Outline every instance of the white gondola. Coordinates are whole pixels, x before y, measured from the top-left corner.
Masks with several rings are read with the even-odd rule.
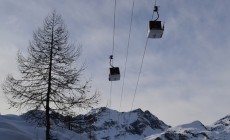
[[[156,7],[156,2],[154,8],[153,13],[157,13],[157,18],[154,20],[149,21],[148,34],[148,38],[162,38],[163,33],[164,29],[164,25],[162,25],[161,21],[158,21],[159,15],[158,10],[159,12],[159,9],[157,5]]]
[[[111,67],[110,70],[109,77],[109,81],[116,81],[120,80],[120,72],[119,67]]]
[[[164,26],[162,26],[161,21],[149,21],[148,36],[148,38],[161,38],[163,34],[164,28]]]

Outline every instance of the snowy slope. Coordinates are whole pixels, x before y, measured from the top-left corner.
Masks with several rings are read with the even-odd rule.
[[[0,115],[0,140],[44,140],[45,138],[45,129],[41,127],[36,127],[36,126],[26,122],[26,121],[19,116],[13,115]],[[86,140],[87,138],[80,135],[76,133],[70,131],[66,129],[58,128],[54,128],[56,129],[52,131],[55,136],[60,140],[69,140],[71,139]]]
[[[120,112],[103,107],[102,108],[94,109],[88,113],[84,115],[80,115],[73,117],[71,123],[72,127],[72,131],[68,130],[66,124],[52,119],[52,133],[59,140],[87,140],[91,139],[96,140],[107,140],[105,139],[114,140],[230,140],[230,114],[223,118],[208,126],[204,126],[200,121],[196,121],[183,125],[179,125],[175,127],[171,127],[166,124],[153,115],[148,111],[143,111],[139,109],[129,112]],[[25,120],[25,116],[29,116],[32,121],[33,119],[29,112],[21,116],[11,115],[0,115],[0,140],[45,140],[45,129],[42,123],[44,120],[44,111],[35,111],[35,115],[36,114],[40,115],[41,121],[29,123]],[[38,123],[40,126],[36,127]]]
[[[230,140],[230,115],[227,115],[227,116],[217,121],[213,124],[209,126],[206,127],[210,130],[208,133],[208,134],[210,138],[211,139]]]
[[[213,124],[208,126],[204,126],[201,122],[197,121],[187,124],[177,126],[169,129],[164,132],[159,134],[155,134],[144,139],[145,140],[166,140],[170,139],[173,140],[230,140],[230,115],[227,116],[219,120]]]
[[[194,122],[187,124],[177,126],[169,129],[162,133],[153,135],[146,138],[143,140],[166,140],[170,139],[175,140],[204,140],[208,139],[208,137],[206,133],[207,129],[202,123],[198,121],[194,121]]]
[[[52,133],[60,140],[75,139],[90,139],[90,138],[99,140],[104,139],[117,140],[121,139],[124,140],[138,140],[150,135],[160,133],[164,131],[170,127],[153,115],[148,111],[143,112],[141,109],[139,109],[129,112],[120,112],[103,107],[102,108],[94,109],[88,113],[84,115],[80,115],[73,117],[71,121],[72,131],[68,130],[66,124],[62,122],[53,119],[51,120],[53,131],[52,129]],[[39,111],[30,111],[20,116],[10,115],[0,115],[0,140],[5,139],[9,140],[20,139],[24,140],[39,139],[45,139],[45,133],[44,124],[45,112],[37,110]],[[60,118],[64,119],[64,117],[59,114],[55,114]],[[34,121],[34,117],[39,118],[39,121]],[[27,121],[24,119],[27,118]],[[30,114],[33,113],[33,115]]]
[[[139,109],[129,112],[120,112],[103,107],[101,108],[95,109],[85,115],[79,116],[75,118],[75,123],[78,124],[82,123],[81,128],[82,131],[86,133],[90,133],[93,135],[90,135],[96,139],[103,139],[118,140],[122,139],[131,140],[138,140],[143,138],[152,134],[156,134],[162,132],[170,127],[153,115],[148,111],[143,112],[141,109]],[[72,128],[77,132],[79,132],[79,127],[74,127],[76,128]]]

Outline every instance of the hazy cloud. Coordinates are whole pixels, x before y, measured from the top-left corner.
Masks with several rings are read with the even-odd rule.
[[[220,0],[216,1],[204,0],[203,1],[197,0],[189,1],[179,0],[175,1],[171,0],[162,0],[157,2],[160,6],[160,20],[165,21],[165,31],[162,39],[154,40],[149,40],[136,97],[134,108],[141,108],[144,110],[149,110],[158,117],[170,125],[174,125],[184,123],[195,120],[200,120],[206,124],[209,124],[230,113],[227,106],[230,105],[228,98],[230,98],[229,90],[230,76],[230,50],[229,46],[230,18],[228,14],[230,11],[228,7],[230,3],[228,0]],[[0,80],[2,83],[9,72],[18,75],[16,59],[16,54],[19,49],[26,51],[29,42],[32,38],[32,33],[42,26],[44,18],[55,9],[61,14],[70,33],[70,42],[74,42],[76,45],[81,44],[83,48],[82,58],[87,64],[88,68],[85,74],[93,77],[93,87],[101,92],[102,96],[102,103],[98,106],[105,106],[109,100],[110,83],[108,80],[109,56],[112,50],[113,16],[114,1],[102,0],[71,0],[67,1],[55,0],[46,1],[46,0],[35,1],[27,0],[16,1],[12,0],[0,0],[0,46],[1,50],[0,55]],[[148,21],[151,19],[154,2],[149,0],[140,1],[135,0],[135,5],[129,53],[122,106],[120,111],[128,111],[130,110],[138,73],[146,39]],[[125,57],[127,44],[132,2],[132,0],[117,0],[114,65],[120,67],[122,76],[123,76]],[[113,82],[112,99],[111,107],[114,109],[119,109],[122,82],[122,78],[120,82]],[[0,113],[16,113],[11,110],[7,110],[8,105],[1,100]],[[4,94],[0,90],[0,97],[3,98]]]

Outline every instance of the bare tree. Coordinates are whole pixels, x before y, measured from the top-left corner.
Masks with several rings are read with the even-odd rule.
[[[10,74],[3,85],[3,90],[6,95],[11,106],[20,109],[27,107],[27,109],[44,109],[46,112],[46,138],[47,140],[51,139],[50,130],[50,112],[54,111],[66,115],[74,113],[73,109],[77,107],[80,108],[88,108],[98,103],[98,94],[96,91],[93,95],[87,96],[91,89],[90,84],[90,80],[82,81],[82,72],[85,68],[84,65],[77,65],[81,52],[81,47],[77,47],[73,44],[68,44],[68,34],[61,16],[54,11],[45,18],[43,27],[38,29],[33,35],[33,40],[30,42],[28,50],[28,56],[24,57],[21,53],[18,53],[18,58],[19,70],[22,75],[22,79],[16,79]]]

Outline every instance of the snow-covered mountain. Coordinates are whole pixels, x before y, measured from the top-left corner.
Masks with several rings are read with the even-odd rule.
[[[120,112],[103,107],[102,108],[94,109],[88,113],[84,115],[79,115],[70,119],[69,117],[65,117],[59,114],[52,114],[53,118],[57,117],[63,120],[62,122],[56,119],[52,119],[52,134],[59,140],[108,140],[155,140],[230,140],[230,115],[227,116],[217,121],[211,125],[205,126],[199,121],[195,121],[191,123],[180,125],[175,127],[171,127],[160,120],[156,116],[152,115],[149,111],[142,111],[141,109],[137,109],[130,112]],[[0,140],[45,140],[44,115],[44,111],[30,111],[20,116],[12,115],[0,115]],[[41,118],[37,121],[34,121],[34,118]]]
[[[175,127],[170,128],[164,132],[163,133],[155,134],[144,139],[145,140],[230,140],[230,115],[227,116],[217,121],[213,124],[208,126],[204,126],[200,121],[195,121],[191,123],[177,126]]]
[[[94,109],[88,113],[84,115],[79,115],[70,119],[65,120],[67,118],[59,114],[51,114],[51,116],[57,117],[64,121],[62,122],[52,119],[52,132],[58,139],[62,140],[77,139],[82,140],[86,139],[99,140],[107,139],[114,140],[120,140],[118,139],[127,140],[137,140],[142,139],[149,135],[161,133],[170,127],[153,115],[148,111],[143,112],[141,109],[137,109],[130,112],[120,112],[103,107],[102,108]],[[24,140],[35,139],[45,139],[45,130],[44,126],[45,118],[45,113],[42,111],[30,111],[20,116],[12,115],[0,115],[0,140],[6,139],[9,140],[13,140],[19,138]],[[71,131],[66,129],[70,128],[72,129]],[[69,126],[69,121],[72,126]]]
[[[74,127],[73,128],[74,131],[80,133],[84,132],[90,134],[94,138],[99,140],[103,139],[118,140],[130,139],[131,140],[138,140],[150,135],[160,133],[169,128],[170,126],[166,125],[163,121],[159,120],[156,116],[153,115],[148,111],[143,112],[141,109],[137,109],[130,112],[120,112],[103,107],[102,108],[94,109],[85,115],[80,115],[72,119],[74,120],[73,124],[82,124]]]
[[[36,127],[36,126],[25,121],[22,117],[14,115],[0,115],[0,140],[45,140],[45,128],[43,127]],[[76,133],[60,127],[56,127],[52,130],[52,134],[53,134],[60,140],[71,140],[69,139],[76,140],[88,140],[88,138]]]

